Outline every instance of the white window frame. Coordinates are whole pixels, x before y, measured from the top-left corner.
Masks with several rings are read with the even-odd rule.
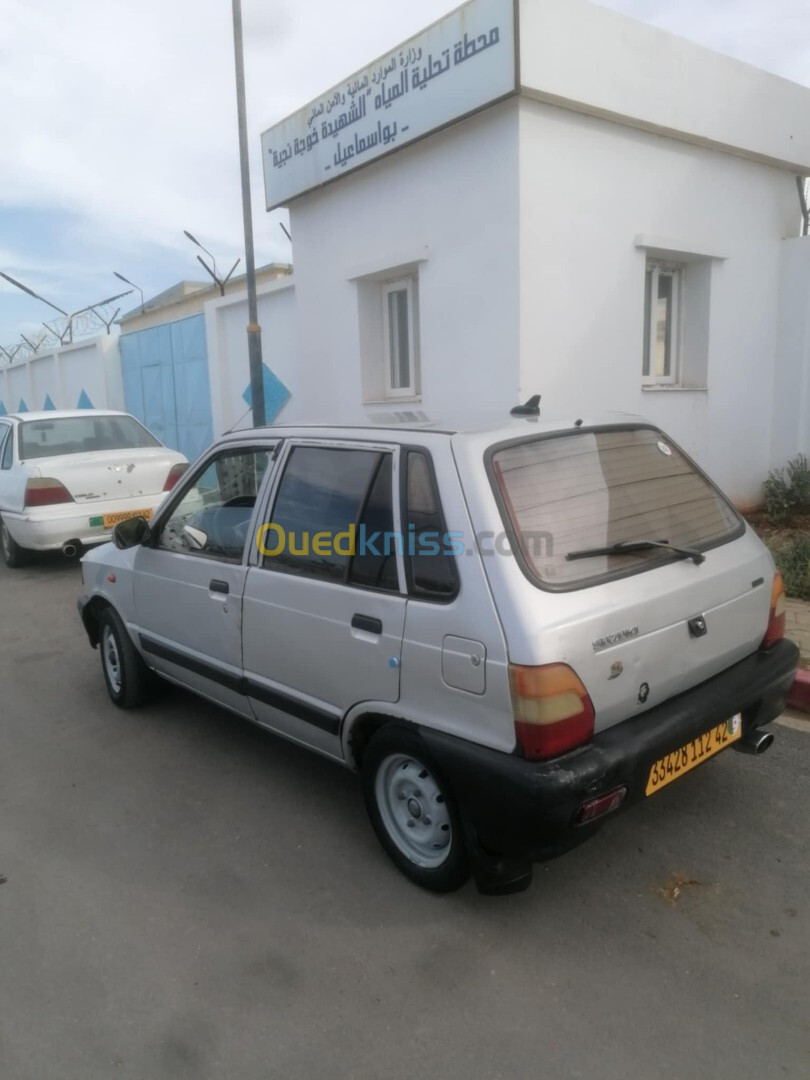
[[[644,353],[642,357],[642,385],[678,385],[680,380],[681,360],[681,333],[683,282],[684,265],[657,259],[647,259],[645,266],[645,308],[644,317],[645,323],[649,320],[648,338],[645,343],[648,360],[649,374],[644,374]],[[657,345],[657,322],[656,311],[658,299],[659,279],[662,273],[672,278],[671,325],[670,349],[671,353],[670,375],[658,375],[653,372],[654,359]],[[649,302],[646,296],[646,288],[647,274],[652,271],[650,287]]]
[[[418,396],[418,351],[416,333],[415,297],[416,293],[416,279],[411,277],[386,282],[382,285],[384,381],[386,398],[414,398]],[[393,293],[406,291],[407,301],[407,324],[409,348],[408,367],[409,378],[407,386],[393,387],[391,376],[394,358],[391,349],[391,337],[389,296]]]

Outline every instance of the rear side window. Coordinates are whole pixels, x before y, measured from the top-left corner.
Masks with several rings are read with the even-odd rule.
[[[390,455],[376,450],[307,446],[296,446],[290,452],[269,523],[262,528],[261,547],[266,568],[339,582],[346,582],[376,588],[397,589],[396,548],[392,542],[391,478]]]
[[[124,415],[99,415],[88,412],[87,416],[59,418],[49,420],[24,421],[19,427],[19,441],[20,459],[24,461],[40,458],[98,451],[112,451],[161,446],[157,439],[133,417]]]
[[[447,601],[454,597],[458,589],[458,579],[454,556],[451,552],[435,479],[428,454],[420,450],[408,450],[406,454],[405,483],[406,564],[410,580],[410,591],[420,598]]]
[[[567,553],[650,539],[699,550],[730,540],[742,532],[742,523],[736,512],[676,446],[655,429],[592,430],[528,440],[493,451],[490,458],[492,478],[506,524],[517,542],[517,552],[529,574],[541,584],[553,588],[571,588],[635,572],[676,557],[672,550],[657,548],[625,554],[601,554],[569,560]]]
[[[0,468],[3,470],[8,470],[12,467],[13,461],[13,430],[7,424],[0,426]]]

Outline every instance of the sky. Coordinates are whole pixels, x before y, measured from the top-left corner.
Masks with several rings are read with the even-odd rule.
[[[180,280],[206,277],[194,256],[200,253],[183,234],[190,230],[215,257],[221,272],[244,254],[230,0],[143,0],[128,5],[108,0],[3,0],[0,28],[0,268],[66,311],[74,311],[127,288],[112,273],[118,270],[151,297]],[[257,264],[292,261],[292,249],[278,222],[288,223],[283,211],[265,212],[259,140],[262,131],[458,5],[458,0],[343,0],[243,0],[249,145]],[[810,3],[800,0],[605,0],[604,5],[810,87]],[[0,279],[0,345],[10,345],[33,333],[56,313]],[[124,311],[138,304],[136,293],[119,301]]]

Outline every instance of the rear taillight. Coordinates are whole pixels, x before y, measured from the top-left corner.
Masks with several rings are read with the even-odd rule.
[[[774,576],[772,588],[768,626],[760,648],[770,648],[785,636],[786,608],[784,586],[781,573],[777,571]]]
[[[171,468],[165,482],[163,492],[171,491],[177,482],[184,474],[188,467],[188,463],[178,463]]]
[[[594,733],[594,709],[586,688],[572,668],[564,664],[525,666],[512,664],[509,669],[516,737],[527,759],[538,760],[551,758],[588,742]]]
[[[30,478],[26,484],[24,504],[25,508],[46,506],[74,502],[73,497],[60,481],[53,478]]]

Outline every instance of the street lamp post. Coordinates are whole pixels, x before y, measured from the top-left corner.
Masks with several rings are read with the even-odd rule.
[[[140,294],[141,302],[141,313],[143,314],[145,309],[144,300],[144,295],[142,290],[123,275],[117,272],[113,271],[113,274],[120,280],[134,288]]]
[[[244,232],[247,294],[248,298],[248,321],[247,330],[253,427],[265,426],[266,421],[263,376],[261,329],[258,320],[249,165],[245,93],[241,0],[232,0],[236,88]]]
[[[205,248],[197,238],[187,230],[183,230],[185,236],[209,256],[211,260],[213,267],[209,266],[202,257],[198,255],[197,259],[213,280],[219,289],[222,296],[225,296],[225,286],[230,279],[240,261],[239,257],[237,259],[224,279],[220,278],[217,271],[215,258],[209,250]]]

